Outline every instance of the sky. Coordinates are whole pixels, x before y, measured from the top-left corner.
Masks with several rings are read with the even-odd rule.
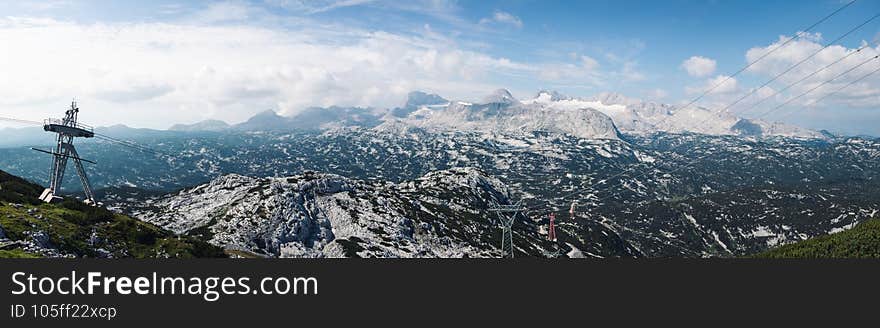
[[[217,118],[235,124],[269,108],[287,116],[312,106],[356,106],[386,108],[401,105],[410,90],[436,93],[450,99],[477,100],[499,88],[509,89],[517,98],[530,98],[543,88],[582,98],[609,91],[648,101],[685,105],[713,86],[713,91],[698,101],[697,105],[738,115],[851,134],[880,135],[880,73],[868,75],[880,66],[880,62],[870,59],[880,53],[880,17],[838,40],[843,34],[880,13],[880,0],[859,0],[807,32],[809,26],[850,2],[839,0],[790,1],[676,0],[653,1],[433,0],[97,1],[80,0],[0,1],[0,115],[33,120],[59,116],[74,97],[82,107],[81,121],[96,125],[123,124],[136,127],[166,128],[172,125]],[[727,78],[759,58],[756,63],[733,78]]]

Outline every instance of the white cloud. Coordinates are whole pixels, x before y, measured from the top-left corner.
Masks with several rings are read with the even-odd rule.
[[[600,65],[598,61],[591,57],[586,55],[580,55],[576,53],[569,53],[566,57],[572,61],[568,62],[549,62],[536,65],[532,69],[539,79],[544,81],[553,85],[562,85],[569,86],[573,85],[584,86],[599,86],[603,85],[608,73],[600,70]]]
[[[336,9],[362,5],[374,2],[377,0],[268,0],[267,3],[277,6],[285,8],[289,10],[298,11],[308,14],[312,14],[330,11]]]
[[[806,34],[780,48],[790,37],[783,36],[771,44],[749,49],[745,55],[745,62],[754,62],[762,57],[746,71],[757,78],[754,87],[748,88],[740,85],[739,81],[732,80],[717,88],[700,102],[701,106],[718,110],[726,107],[751,92],[763,82],[779,76],[771,85],[757,90],[730,109],[734,114],[770,120],[781,120],[817,129],[831,128],[844,133],[862,133],[869,131],[878,132],[871,124],[876,117],[874,111],[880,104],[880,74],[872,75],[841,90],[845,86],[869,74],[880,67],[880,60],[871,58],[880,54],[880,47],[870,45],[864,41],[852,48],[836,45],[823,49],[822,39],[820,34]],[[724,80],[725,76],[719,75],[699,85],[687,87],[686,92],[691,95],[703,92]],[[776,109],[780,105],[787,102],[786,106]],[[790,86],[780,94],[776,92]],[[772,49],[778,49],[767,55]],[[815,88],[813,92],[805,93]]]
[[[635,62],[624,59],[614,62],[576,53],[521,62],[490,54],[492,44],[474,45],[481,40],[467,38],[463,41],[446,30],[433,30],[426,23],[424,29],[395,33],[361,29],[339,23],[316,21],[308,17],[281,17],[250,2],[229,1],[210,4],[195,12],[190,8],[170,7],[180,21],[157,22],[82,23],[44,18],[0,18],[0,41],[5,47],[0,53],[0,114],[15,108],[15,116],[37,120],[58,114],[72,97],[78,98],[83,109],[83,121],[94,124],[124,124],[158,128],[210,118],[239,123],[259,111],[274,109],[289,115],[309,106],[357,106],[390,107],[400,105],[407,92],[419,89],[439,93],[448,98],[469,100],[480,99],[486,92],[502,87],[525,92],[546,87],[565,86],[584,88],[607,86],[608,80],[618,83],[645,80]],[[433,4],[425,13],[430,15],[455,12],[452,0],[421,0]],[[410,2],[379,1],[364,4],[375,8],[410,5]],[[493,24],[514,20],[504,15],[493,15]]]
[[[596,60],[591,57],[584,55],[582,55],[580,59],[581,59],[582,65],[585,69],[592,70],[599,68],[599,64]]]
[[[531,70],[541,82],[540,87],[556,87],[590,89],[602,89],[617,88],[623,83],[639,82],[648,79],[637,67],[637,63],[633,61],[625,61],[604,66],[590,56],[569,53],[564,57],[572,61],[560,62],[544,62],[531,65]]]
[[[397,106],[409,90],[426,89],[452,97],[477,97],[504,84],[506,75],[536,76],[538,70],[533,66],[458,47],[451,43],[438,43],[432,38],[364,31],[341,27],[303,27],[295,30],[225,23],[221,25],[156,23],[81,24],[44,19],[0,18],[0,37],[5,48],[0,54],[0,108],[18,108],[12,116],[35,119],[58,115],[70,98],[77,97],[83,106],[83,121],[96,124],[128,123],[133,125],[163,128],[177,122],[216,118],[234,122],[241,121],[258,111],[274,109],[290,114],[309,106]],[[240,8],[228,7],[233,14],[220,16],[216,10],[200,16],[234,20],[245,16]]]
[[[768,86],[764,86],[754,92],[755,101],[759,101],[764,98],[769,97],[773,95],[778,91],[773,88]]]
[[[785,101],[819,86],[826,81],[832,81],[793,102],[790,106],[838,106],[867,107],[880,105],[880,74],[874,75],[846,88],[831,97],[822,99],[822,103],[814,103],[820,98],[868,74],[880,66],[880,60],[871,60],[880,53],[880,47],[873,47],[863,40],[858,47],[850,48],[839,45],[830,46],[783,75],[777,81],[778,85],[788,86],[818,71],[815,75],[793,86],[778,97],[777,101]],[[787,44],[765,57],[749,68],[749,72],[770,79],[784,72],[823,48],[820,34],[807,34],[802,37]],[[791,37],[781,36],[777,41],[764,47],[755,47],[746,51],[746,60],[753,61],[788,41]],[[867,63],[841,76],[841,74],[867,61]],[[845,57],[841,62],[833,63]],[[821,70],[831,64],[827,69]]]
[[[164,4],[159,6],[158,13],[162,15],[173,15],[180,14],[186,11],[188,9],[182,4],[171,3],[173,4]]]
[[[648,94],[649,98],[650,96],[650,100],[657,100],[666,98],[668,96],[668,92],[666,90],[659,88],[649,91]]]
[[[105,100],[118,103],[125,103],[143,101],[149,100],[163,96],[174,91],[174,87],[168,84],[147,84],[143,85],[132,84],[128,85],[124,85],[118,88],[109,88],[96,92],[95,96],[99,99]]]
[[[686,70],[689,75],[696,77],[705,77],[711,75],[716,69],[716,61],[712,59],[700,56],[693,56],[688,59],[682,62],[681,67]]]
[[[733,78],[726,75],[719,75],[713,78],[707,79],[701,85],[686,87],[686,93],[691,94],[697,94],[709,91],[710,89],[712,95],[719,95],[728,94],[739,91],[737,78]]]
[[[215,3],[209,4],[207,8],[196,15],[195,19],[203,23],[209,23],[232,22],[244,21],[252,17],[257,8],[244,3],[234,2],[219,2]],[[165,10],[164,7],[160,12]]]
[[[309,15],[330,12],[337,9],[361,6],[393,12],[404,12],[419,15],[428,16],[461,28],[472,29],[479,27],[479,25],[464,19],[458,15],[460,8],[456,0],[409,0],[405,1],[395,0],[265,0],[268,5],[287,10],[290,14],[302,14]]]
[[[621,70],[615,74],[624,81],[627,82],[637,82],[646,80],[646,76],[642,72],[637,69],[637,63],[632,61],[628,61],[623,64]]]
[[[66,0],[42,0],[38,1],[25,1],[20,3],[20,6],[27,9],[38,11],[47,11],[56,10],[69,7],[73,5],[72,1]]]
[[[495,11],[491,17],[484,18],[480,20],[480,24],[490,24],[495,23],[504,24],[508,24],[518,28],[522,28],[523,24],[522,20],[518,17],[512,14],[506,12],[500,11]]]

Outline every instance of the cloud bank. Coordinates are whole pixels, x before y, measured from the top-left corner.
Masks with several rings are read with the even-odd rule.
[[[699,56],[693,56],[681,63],[681,67],[690,75],[694,77],[705,77],[711,74],[715,71],[716,67],[716,61],[705,57]]]
[[[101,108],[102,123],[135,121],[161,127],[174,123],[166,120],[189,121],[210,117],[240,122],[259,110],[274,109],[289,115],[307,106],[396,106],[409,90],[422,89],[457,96],[481,94],[496,87],[487,81],[506,74],[532,74],[534,67],[458,47],[446,40],[438,40],[427,34],[411,36],[324,26],[315,26],[293,30],[233,24],[228,25],[174,24],[169,23],[81,24],[44,19],[0,18],[0,42],[10,46],[0,53],[0,69],[8,78],[0,79],[0,104],[7,108],[30,108],[27,117],[36,118],[57,114],[71,97],[81,97],[84,110]],[[226,20],[247,17],[246,13],[231,11],[242,15],[223,16],[214,13],[210,17]]]

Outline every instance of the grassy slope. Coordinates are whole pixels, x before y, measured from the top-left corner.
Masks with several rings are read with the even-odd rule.
[[[45,231],[49,236],[50,242],[61,251],[79,256],[93,257],[97,255],[96,248],[102,248],[110,252],[116,257],[150,258],[155,257],[224,257],[221,249],[191,237],[177,237],[159,227],[118,214],[113,213],[103,208],[87,206],[76,200],[67,200],[59,204],[45,204],[36,199],[43,188],[37,185],[0,171],[0,226],[10,240],[19,240],[27,238],[25,231]],[[0,258],[22,257],[31,255],[19,249],[0,251]],[[89,241],[94,232],[99,239],[95,245],[90,245]]]
[[[860,224],[849,230],[834,234],[817,237],[800,242],[779,247],[756,255],[759,258],[880,258],[880,219],[871,219]]]
[[[36,254],[32,254],[19,249],[16,249],[12,250],[0,250],[0,259],[5,258],[39,258],[42,257]]]

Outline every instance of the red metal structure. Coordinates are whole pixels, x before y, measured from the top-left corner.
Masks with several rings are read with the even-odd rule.
[[[557,240],[555,232],[555,214],[550,212],[549,217],[549,225],[548,240],[552,241],[556,241]]]

